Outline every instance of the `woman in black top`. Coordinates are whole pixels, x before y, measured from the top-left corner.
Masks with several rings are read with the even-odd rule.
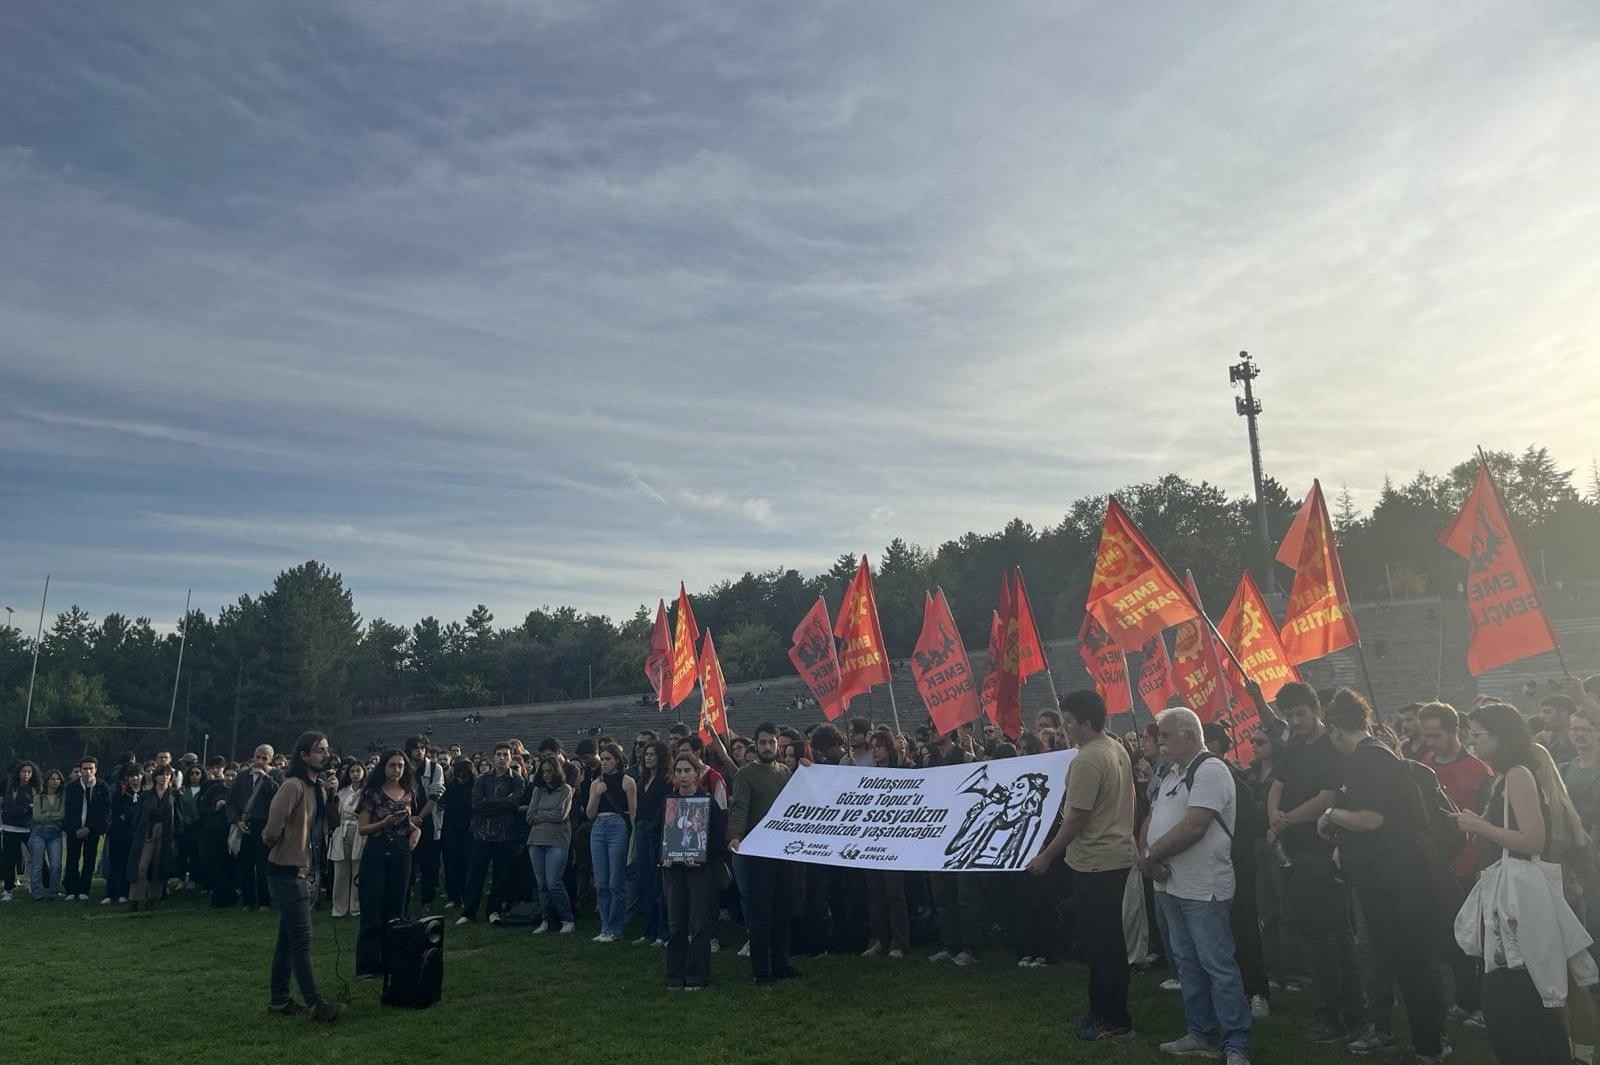
[[[31,826],[33,799],[43,782],[36,765],[29,760],[17,764],[0,797],[0,841],[0,873],[3,877],[3,889],[0,893],[0,901],[11,902],[16,884],[18,870],[23,868]]]
[[[379,771],[368,776],[358,808],[358,832],[366,839],[361,859],[359,891],[361,910],[356,952],[357,979],[374,979],[381,975],[383,934],[390,921],[403,919],[411,868],[411,852],[421,838],[417,815],[419,805],[411,763],[403,751],[393,749],[385,752],[379,760]]]
[[[1496,772],[1483,815],[1463,811],[1452,816],[1460,828],[1475,837],[1481,865],[1487,866],[1509,852],[1518,857],[1537,857],[1544,850],[1549,836],[1551,809],[1534,776],[1535,755],[1532,737],[1519,712],[1509,705],[1493,703],[1478,707],[1468,715],[1475,754]],[[1483,976],[1482,1003],[1487,1036],[1501,1065],[1569,1065],[1569,1046],[1560,1008],[1546,1008],[1526,969],[1501,966]]]
[[[600,943],[620,942],[626,919],[626,888],[627,854],[631,824],[636,812],[637,787],[633,779],[625,775],[621,749],[614,742],[601,746],[599,757],[601,773],[591,784],[586,804],[586,816],[591,820],[590,847],[602,930],[593,940]]]
[[[128,862],[141,796],[143,780],[142,769],[135,763],[130,763],[123,771],[121,785],[113,795],[111,806],[111,823],[107,835],[106,898],[102,900],[102,906],[113,902],[128,903]]]
[[[177,869],[178,837],[180,823],[175,790],[172,786],[172,767],[158,764],[151,773],[152,785],[141,800],[129,850],[127,868],[129,906],[131,910],[150,909],[156,900],[165,896],[168,879]]]
[[[200,842],[200,859],[207,887],[211,895],[211,905],[215,908],[228,908],[237,904],[238,897],[233,856],[228,853],[227,842],[230,826],[226,809],[226,805],[232,782],[224,769],[207,782],[201,793],[199,804],[203,820]]]
[[[657,946],[665,946],[668,932],[660,859],[660,847],[662,836],[662,805],[671,789],[670,758],[668,744],[655,740],[642,750],[636,803],[637,811],[634,840],[635,862],[639,909],[645,923],[644,933],[637,942],[641,945],[654,942]]]
[[[726,813],[713,801],[707,801],[706,860],[702,862],[680,861],[661,863],[668,915],[669,933],[665,962],[668,987],[695,990],[708,985],[710,972],[711,938],[714,929],[714,902],[718,889],[716,870],[726,861]],[[680,754],[673,762],[674,795],[685,798],[699,796],[709,798],[709,794],[700,784],[699,766],[692,757]]]
[[[461,756],[452,762],[442,802],[443,820],[442,844],[447,902],[446,910],[460,907],[466,882],[471,850],[472,791],[476,773],[470,760]]]

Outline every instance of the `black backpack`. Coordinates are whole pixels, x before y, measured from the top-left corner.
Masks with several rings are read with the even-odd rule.
[[[1467,844],[1467,836],[1457,825],[1450,815],[1459,811],[1444,791],[1431,767],[1410,759],[1401,760],[1416,788],[1424,815],[1423,828],[1425,836],[1432,842],[1437,856],[1448,866]]]
[[[1217,822],[1231,840],[1230,856],[1235,867],[1253,866],[1255,861],[1254,847],[1257,837],[1264,837],[1264,826],[1259,824],[1252,790],[1247,776],[1237,767],[1209,751],[1202,751],[1190,764],[1184,776],[1185,790],[1192,791],[1196,773],[1202,762],[1211,759],[1219,760],[1228,769],[1235,785],[1236,815],[1232,832],[1218,817]]]

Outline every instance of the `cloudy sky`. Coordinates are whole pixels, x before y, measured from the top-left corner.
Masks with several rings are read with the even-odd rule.
[[[53,604],[176,618],[187,586],[207,612],[311,556],[342,571],[365,615],[458,617],[482,600],[508,625],[545,602],[624,615],[642,601],[780,562],[811,570],[899,535],[928,545],[1017,516],[1055,523],[1073,498],[1175,470],[1244,491],[1250,467],[1225,368],[1245,347],[1261,358],[1266,466],[1298,496],[1315,474],[1369,502],[1385,475],[1444,469],[1473,449],[1547,443],[1565,464],[1585,468],[1600,446],[1600,7],[1588,0],[1468,3],[1233,4],[790,4],[342,0],[178,3],[7,4],[0,32],[0,602],[30,613],[49,571]]]

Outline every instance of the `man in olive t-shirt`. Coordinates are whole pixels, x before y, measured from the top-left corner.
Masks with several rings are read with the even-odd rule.
[[[1069,769],[1061,825],[1051,842],[1028,864],[1029,873],[1041,875],[1062,856],[1072,871],[1075,927],[1089,966],[1089,1014],[1077,1032],[1084,1041],[1122,1041],[1133,1038],[1132,1020],[1128,1010],[1129,968],[1122,922],[1122,902],[1133,857],[1134,791],[1131,762],[1124,746],[1104,733],[1107,711],[1103,699],[1093,690],[1079,690],[1060,700],[1066,730],[1078,748]]]

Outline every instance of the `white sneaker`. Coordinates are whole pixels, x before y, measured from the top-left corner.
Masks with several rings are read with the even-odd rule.
[[[9,902],[13,901],[13,893],[10,891],[0,891],[0,902]]]
[[[882,952],[882,946],[878,941],[874,941],[859,955],[864,958],[869,958],[879,956]]]
[[[466,925],[470,923],[470,917],[462,916],[455,921],[455,925],[458,926]]]
[[[979,964],[980,959],[968,951],[962,949],[952,960],[954,965],[964,967],[973,966]]]
[[[608,938],[606,932],[602,932],[591,938],[591,942],[600,943],[608,942]]]
[[[501,916],[498,912],[495,912],[488,915],[488,922],[491,926],[500,923]]]
[[[1250,1008],[1253,1019],[1266,1019],[1270,1017],[1270,1003],[1264,996],[1256,995],[1250,997]]]
[[[447,902],[444,908],[447,912],[448,911],[456,908],[456,903],[447,901]]]
[[[108,905],[112,903],[113,899],[109,897],[102,898],[101,905]]]
[[[128,898],[126,896],[122,896],[117,899],[119,904],[125,904],[128,902]],[[265,907],[262,908],[265,909]]]
[[[887,956],[892,959],[902,959],[904,956],[904,952],[897,948],[896,948],[889,951]]]
[[[748,958],[750,953],[750,946],[748,942],[744,945],[743,945],[737,953],[737,956],[741,957]]]
[[[572,934],[575,930],[575,922],[568,921],[563,923],[560,928],[560,934]]]
[[[942,949],[929,956],[928,961],[931,963],[936,963],[951,960],[953,956],[951,952],[947,950]]]
[[[653,945],[658,948],[664,948],[669,944],[666,938],[659,938],[653,941]]]
[[[634,945],[637,946],[650,945],[653,941],[649,936],[642,936],[634,941]]]
[[[552,930],[549,924],[542,922],[531,930],[531,934],[543,934]]]
[[[718,938],[714,937],[710,941],[710,950],[712,954],[716,954],[720,952],[720,942]]]
[[[1160,1044],[1160,1050],[1171,1055],[1204,1057],[1211,1059],[1221,1059],[1223,1054],[1220,1048],[1189,1031],[1179,1039]]]
[[[1181,991],[1181,983],[1175,978],[1168,978],[1159,985],[1160,989],[1166,991]]]

